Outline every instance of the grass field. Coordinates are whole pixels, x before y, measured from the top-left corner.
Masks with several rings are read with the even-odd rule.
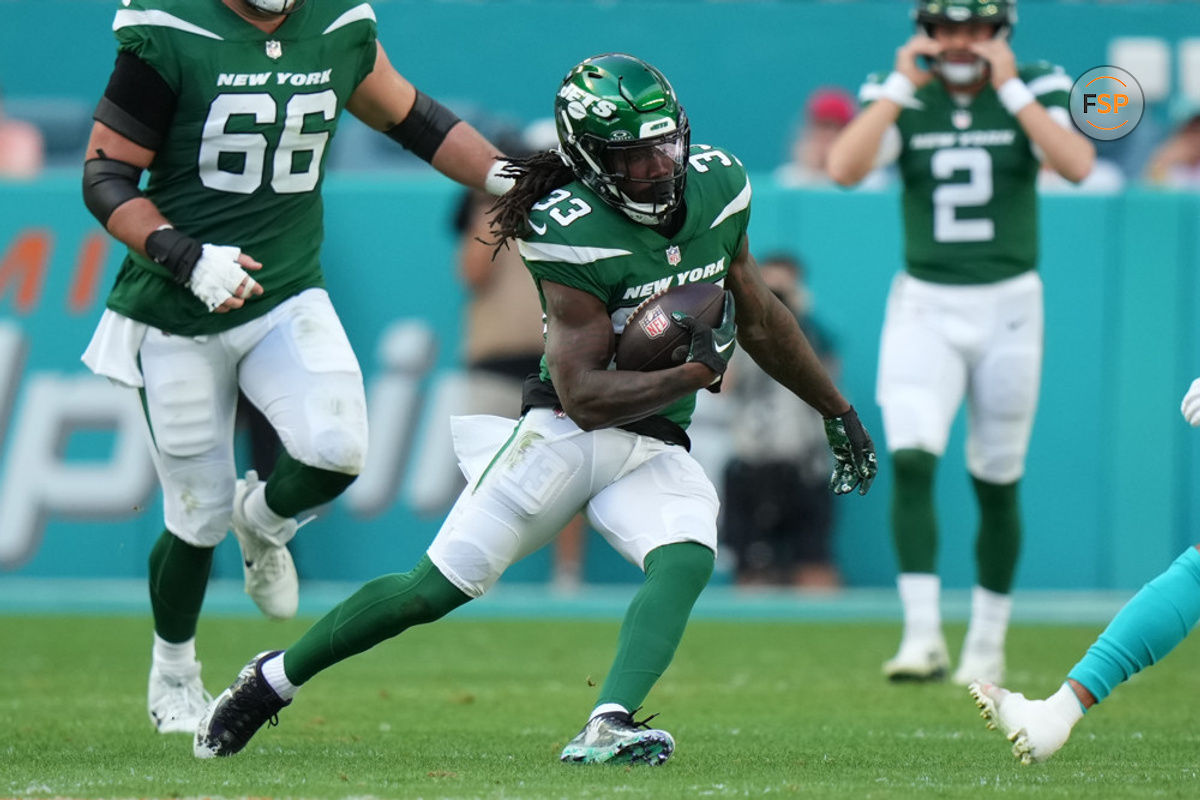
[[[694,621],[674,664],[645,705],[678,740],[676,755],[663,768],[583,767],[558,764],[558,750],[581,726],[611,657],[617,622],[448,620],[404,635],[315,678],[283,714],[278,728],[264,729],[237,758],[197,762],[187,737],[154,734],[143,710],[149,651],[148,621],[136,618],[0,616],[0,797],[237,797],[540,798],[805,796],[819,798],[1004,797],[1091,798],[1190,797],[1200,796],[1200,735],[1193,709],[1200,692],[1200,646],[1187,641],[1163,663],[1132,681],[1083,719],[1065,750],[1049,763],[1026,768],[1013,761],[1001,736],[985,729],[964,689],[951,685],[891,686],[879,677],[879,665],[896,643],[894,625]],[[1100,628],[1025,626],[1010,635],[1010,684],[1039,696],[1052,690]],[[199,632],[206,682],[215,694],[257,650],[288,644],[307,624],[243,619],[205,619]]]

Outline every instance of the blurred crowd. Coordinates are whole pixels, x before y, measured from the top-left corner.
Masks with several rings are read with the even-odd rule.
[[[1039,188],[1046,192],[1114,193],[1135,185],[1185,190],[1200,189],[1200,100],[1180,95],[1148,103],[1146,113],[1135,131],[1120,140],[1097,142],[1098,159],[1092,173],[1081,184],[1071,184],[1047,169],[1039,178]],[[0,180],[30,180],[47,168],[75,168],[91,125],[91,109],[81,102],[48,98],[24,98],[7,104],[0,88]],[[854,117],[859,105],[852,90],[835,86],[821,86],[804,98],[789,131],[781,131],[781,160],[770,177],[784,187],[818,187],[834,185],[824,169],[829,147],[840,130]],[[328,155],[330,169],[337,171],[403,172],[429,169],[426,163],[348,116]],[[544,147],[547,129],[553,135],[552,120],[519,121],[462,101],[454,109],[494,141],[516,143],[532,141]],[[896,179],[889,169],[881,169],[859,184],[858,191],[882,190]]]

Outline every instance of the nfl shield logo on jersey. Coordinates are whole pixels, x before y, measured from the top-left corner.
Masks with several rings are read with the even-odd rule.
[[[279,59],[282,55],[282,49],[281,42],[277,40],[269,40],[265,42],[265,52],[268,57],[274,60]]]
[[[972,116],[970,111],[963,109],[957,109],[952,114],[952,123],[954,127],[960,130],[965,130],[970,127],[972,120]]]
[[[660,306],[656,305],[649,309],[643,318],[638,322],[649,338],[656,338],[666,332],[670,327],[670,321]]]
[[[681,260],[681,255],[680,248],[676,245],[671,245],[666,250],[666,258],[670,266],[677,266]]]

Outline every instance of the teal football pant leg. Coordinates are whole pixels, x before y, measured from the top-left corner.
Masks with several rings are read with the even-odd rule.
[[[213,548],[196,547],[183,541],[168,530],[164,530],[149,555],[149,589],[155,631],[165,642],[182,643],[194,638],[213,559]]]
[[[1200,551],[1190,546],[1166,571],[1146,584],[1121,610],[1068,676],[1088,690],[1098,702],[1107,697],[1115,687],[1142,669],[1155,663],[1166,655],[1187,636],[1200,618]]]
[[[645,558],[645,580],[627,611],[620,632],[617,654],[600,693],[597,705],[616,703],[631,711],[639,707],[670,663],[681,639],[693,606],[711,576],[714,564],[714,553],[707,547],[691,541],[660,546],[652,551]]]
[[[471,599],[447,580],[425,555],[411,572],[383,576],[370,581],[313,625],[284,655],[284,673],[293,685],[300,686],[323,669],[397,635],[412,626],[434,621]]]

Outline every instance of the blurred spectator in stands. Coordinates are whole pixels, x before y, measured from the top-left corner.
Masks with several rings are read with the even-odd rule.
[[[832,183],[825,170],[828,149],[837,134],[855,115],[856,105],[852,95],[841,89],[829,87],[816,90],[808,98],[802,116],[797,125],[790,149],[790,160],[776,168],[775,178],[782,186],[800,186],[828,185]]]
[[[825,170],[829,147],[840,131],[855,116],[857,105],[851,94],[837,87],[824,87],[816,90],[809,96],[798,124],[790,148],[790,160],[777,168],[774,173],[775,180],[782,186],[792,187],[833,186],[832,181]],[[887,182],[886,172],[868,176],[866,188],[877,188]]]
[[[36,126],[21,120],[9,118],[5,115],[3,104],[3,92],[0,88],[0,178],[30,179],[37,176],[42,170],[44,163],[44,143],[42,134]]]
[[[1200,102],[1180,102],[1173,115],[1177,122],[1176,127],[1152,154],[1145,172],[1145,181],[1162,187],[1200,189]]]
[[[520,416],[524,378],[537,373],[544,348],[541,304],[533,281],[515,247],[494,248],[488,209],[496,198],[470,190],[462,198],[454,226],[459,234],[457,261],[459,276],[469,293],[464,330],[468,393],[465,414],[491,414],[515,419]],[[581,583],[583,536],[583,517],[574,519],[555,540],[553,581],[556,589],[571,591]],[[532,122],[517,137],[498,135],[493,138],[504,152],[517,156],[559,147],[553,119]]]
[[[832,560],[831,541],[834,496],[829,490],[830,459],[821,415],[767,375],[747,354],[736,352],[725,375],[722,393],[735,408],[730,421],[731,457],[725,468],[721,532],[722,542],[734,555],[736,581],[740,586],[793,585],[799,588],[829,590],[840,585],[839,573]],[[808,339],[832,376],[838,372],[831,339],[810,314],[812,305],[802,262],[790,253],[776,253],[759,261],[764,282],[794,313]]]

